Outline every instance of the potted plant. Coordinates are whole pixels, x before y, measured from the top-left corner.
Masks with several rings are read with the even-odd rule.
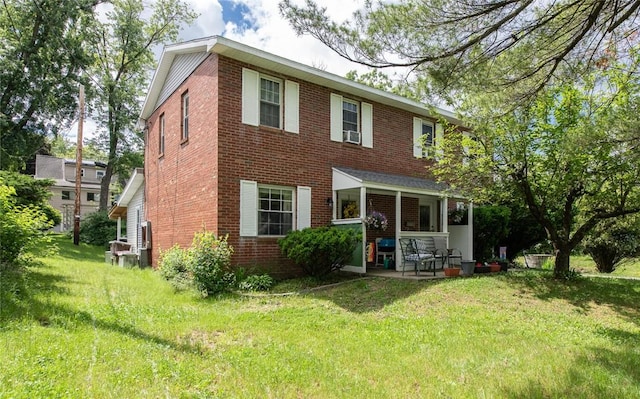
[[[388,226],[388,221],[386,215],[380,212],[374,210],[367,215],[364,220],[365,225],[368,229],[379,230],[386,230]]]
[[[447,267],[443,268],[445,276],[450,277],[456,277],[460,275],[461,267],[460,267],[456,265],[447,265]]]

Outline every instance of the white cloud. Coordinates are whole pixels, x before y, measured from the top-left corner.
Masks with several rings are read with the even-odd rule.
[[[287,21],[280,15],[278,7],[279,0],[224,0],[220,2],[216,0],[187,0],[201,16],[194,25],[187,27],[181,34],[181,39],[188,40],[206,36],[220,35],[242,43],[307,65],[317,67],[338,75],[343,76],[350,70],[366,71],[365,67],[348,61],[340,57],[322,43],[310,36],[297,36]],[[325,0],[321,3],[326,8],[330,17],[339,21],[347,19],[355,11],[363,6],[364,0]],[[222,7],[234,7],[232,6],[245,5],[241,8],[247,12],[242,20],[222,22]]]

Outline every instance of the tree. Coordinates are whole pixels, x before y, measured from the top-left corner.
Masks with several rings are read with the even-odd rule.
[[[545,230],[556,251],[554,275],[562,278],[569,270],[569,255],[593,228],[603,221],[640,212],[640,158],[636,116],[640,110],[640,83],[636,75],[640,62],[640,55],[635,49],[630,57],[589,74],[584,80],[545,89],[530,101],[517,106],[515,112],[505,112],[506,102],[495,93],[475,94],[464,97],[462,111],[474,132],[451,131],[444,139],[442,160],[434,167],[438,176],[479,199],[486,199],[496,192],[506,192],[523,201],[531,214]],[[467,159],[460,163],[461,155]]]
[[[135,128],[140,112],[142,93],[150,78],[149,72],[154,67],[153,47],[169,41],[176,40],[180,25],[184,23],[189,23],[195,18],[195,14],[189,10],[187,4],[179,0],[157,0],[151,10],[145,9],[142,0],[113,0],[110,7],[106,12],[106,21],[96,19],[87,33],[85,44],[88,52],[92,52],[94,62],[87,72],[94,84],[86,89],[91,97],[90,103],[96,118],[104,129],[96,141],[105,144],[104,152],[108,154],[107,166],[101,185],[100,210],[107,210],[109,186],[113,174],[119,172],[129,173],[121,167],[141,166],[142,132]]]
[[[0,168],[4,170],[21,170],[26,161],[45,145],[46,135],[55,134],[60,127],[70,123],[76,114],[76,100],[80,71],[89,61],[81,45],[86,18],[92,13],[97,0],[4,0],[0,5],[0,35],[2,42],[0,49]]]
[[[542,89],[549,83],[562,78],[578,76],[594,66],[604,64],[612,52],[623,58],[638,40],[640,0],[560,0],[556,1],[512,0],[489,1],[461,0],[404,0],[385,3],[370,1],[365,2],[365,7],[341,24],[332,21],[324,9],[311,0],[307,0],[305,6],[295,6],[292,0],[283,0],[280,4],[280,12],[290,23],[298,34],[310,34],[347,59],[376,68],[400,66],[409,68],[419,77],[430,76],[430,80],[419,79],[420,85],[427,83],[452,102],[456,98],[451,95],[461,88],[480,87],[497,92],[510,88],[510,93],[519,101],[530,97]],[[492,79],[487,83],[486,70],[492,69]]]
[[[612,273],[625,259],[640,256],[640,216],[636,215],[624,217],[612,220],[608,220],[598,226],[588,234],[585,241],[584,248],[585,252],[590,255],[596,264],[597,269],[602,273]]]
[[[45,216],[45,221],[52,226],[61,223],[61,218],[60,212],[50,205],[49,200],[52,195],[50,188],[55,182],[50,179],[36,179],[16,172],[0,171],[0,184],[11,188],[12,191],[13,203],[16,207],[26,208],[30,208]]]

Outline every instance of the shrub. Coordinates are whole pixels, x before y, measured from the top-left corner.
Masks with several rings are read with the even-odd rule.
[[[357,244],[361,239],[361,234],[351,229],[340,229],[334,226],[326,227],[306,228],[302,230],[292,231],[278,241],[282,254],[302,268],[306,274],[317,278],[325,276],[341,268],[346,262],[350,260]]]
[[[192,277],[188,269],[188,251],[184,250],[177,245],[175,245],[167,251],[161,251],[158,265],[160,274],[164,279],[168,280],[173,287],[177,290],[183,290],[187,289],[193,285]]]
[[[159,270],[162,276],[170,282],[173,287],[179,290],[190,288],[195,289],[204,296],[220,293],[236,286],[236,275],[230,270],[230,262],[233,249],[227,242],[227,236],[218,239],[212,232],[203,231],[195,234],[191,246],[187,249],[183,249],[176,245],[168,250],[161,253],[159,263]]]
[[[589,233],[584,242],[584,251],[591,256],[594,261],[599,272],[604,273],[610,273],[614,271],[618,265],[626,259],[640,255],[640,216],[636,215],[627,216],[604,221]]]
[[[231,271],[230,266],[231,256],[233,252],[233,248],[227,244],[228,235],[221,238],[216,237],[212,232],[203,231],[195,234],[192,244],[189,250],[188,263],[188,270],[192,275],[194,287],[205,296],[211,295],[225,291],[235,286],[235,274]]]
[[[30,254],[52,249],[49,238],[44,231],[52,227],[52,223],[40,208],[32,205],[16,205],[15,188],[0,184],[0,270],[16,267],[20,259]]]
[[[245,278],[238,284],[238,288],[244,291],[267,291],[271,289],[275,284],[275,280],[271,276],[267,274],[261,275],[250,275]]]
[[[116,221],[109,219],[107,211],[99,211],[86,215],[82,222],[81,220],[79,234],[80,241],[92,245],[101,246],[105,248],[109,248],[109,241],[114,240],[117,233],[117,225]]]
[[[52,195],[50,187],[55,182],[50,179],[35,179],[30,176],[8,171],[0,171],[0,184],[14,188],[15,206],[30,207],[41,211],[45,215],[51,227],[61,222],[61,217],[60,212],[51,206],[48,201]]]
[[[473,209],[473,229],[474,235],[473,242],[475,258],[479,260],[487,260],[493,258],[496,252],[496,247],[500,245],[508,235],[511,210],[504,206],[482,206]]]

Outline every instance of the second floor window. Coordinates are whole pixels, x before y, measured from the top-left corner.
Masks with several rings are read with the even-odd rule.
[[[271,127],[280,128],[280,82],[271,79],[260,77],[260,124]]]
[[[165,144],[165,115],[161,113],[159,120],[159,153],[160,155],[164,154]]]
[[[181,132],[181,137],[182,141],[188,140],[189,136],[189,93],[185,92],[182,96],[182,111],[181,128],[182,134]]]
[[[71,200],[72,198],[72,193],[69,191],[62,191],[62,195],[61,199],[64,200]]]
[[[100,180],[104,177],[105,173],[105,171],[101,170],[97,170],[96,173],[96,177],[99,181]]]
[[[433,146],[434,144],[434,132],[433,125],[431,122],[427,122],[423,121],[422,124],[422,140],[425,146]]]
[[[358,114],[358,103],[354,101],[344,99],[342,105],[343,103],[343,131],[352,131],[357,132],[359,131],[358,122],[359,119]]]
[[[99,199],[99,194],[97,193],[88,192],[87,195],[87,201],[89,202],[98,201]]]

